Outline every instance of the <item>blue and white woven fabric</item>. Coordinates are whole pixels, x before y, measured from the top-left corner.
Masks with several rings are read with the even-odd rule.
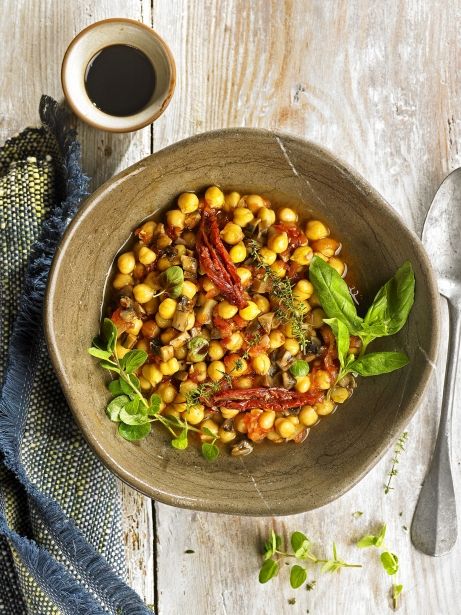
[[[48,97],[43,97],[40,105],[41,129],[27,129],[0,148],[0,251],[1,273],[0,318],[0,380],[2,384],[0,403],[0,615],[99,614],[144,615],[152,612],[122,580],[126,575],[121,529],[121,510],[115,479],[93,455],[74,423],[49,361],[42,333],[42,313],[45,288],[53,253],[62,234],[86,193],[88,182],[80,167],[80,148],[67,124],[67,113]]]

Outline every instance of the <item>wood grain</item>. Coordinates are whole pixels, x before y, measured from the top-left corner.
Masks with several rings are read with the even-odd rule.
[[[1,101],[0,134],[4,139],[35,120],[40,92],[60,97],[59,64],[67,43],[84,25],[104,17],[126,15],[151,23],[170,45],[177,61],[178,86],[170,107],[150,130],[126,136],[112,136],[81,126],[85,165],[96,185],[121,168],[149,153],[194,133],[225,126],[258,126],[290,132],[313,140],[331,149],[365,176],[400,213],[408,225],[419,234],[434,192],[446,173],[461,164],[461,70],[461,0],[336,1],[332,0],[171,0],[139,1],[105,0],[68,3],[45,0],[3,0],[0,27],[5,52],[0,58]],[[399,581],[405,585],[400,614],[457,615],[461,598],[458,567],[461,542],[449,556],[435,560],[413,550],[407,529],[433,447],[445,357],[443,348],[437,368],[437,376],[409,429],[410,439],[400,464],[394,491],[385,497],[383,487],[392,455],[391,451],[361,483],[335,503],[311,513],[271,521],[191,512],[156,504],[158,613],[245,615],[341,614],[374,615],[390,612],[389,591],[391,581],[380,567],[375,553],[358,551],[352,544],[365,530],[374,529],[384,520],[388,525],[387,545],[400,556]],[[283,535],[302,528],[315,542],[321,554],[336,540],[340,554],[347,560],[363,562],[364,568],[325,577],[308,574],[319,581],[312,592],[290,590],[286,573],[263,587],[257,581],[259,544],[272,526]],[[124,489],[128,543],[131,580],[148,602],[152,602],[153,576],[149,507],[142,498]],[[461,414],[455,412],[453,431],[454,480],[458,494],[461,487]],[[358,520],[351,515],[356,509],[365,512]],[[287,601],[296,596],[295,606]]]

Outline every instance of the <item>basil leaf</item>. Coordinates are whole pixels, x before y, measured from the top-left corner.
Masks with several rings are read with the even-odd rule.
[[[117,380],[112,380],[108,383],[107,387],[113,396],[121,395],[122,394],[127,392],[123,390],[121,383],[122,383],[121,379],[115,379]]]
[[[415,278],[412,266],[410,261],[406,261],[397,271],[393,277],[380,289],[375,298],[364,319],[364,333],[367,338],[373,338],[392,335],[400,331],[406,322],[414,301],[415,283]]]
[[[409,359],[404,353],[398,352],[378,352],[374,353],[369,353],[351,363],[348,368],[350,371],[355,372],[364,377],[378,375],[391,372],[403,367],[409,363]]]
[[[214,444],[206,442],[202,444],[202,448],[201,449],[203,457],[209,461],[214,461],[219,455],[219,448]]]
[[[140,425],[128,425],[124,423],[120,423],[118,430],[119,434],[125,439],[129,441],[134,441],[141,440],[149,434],[151,430],[151,424],[147,423]]]
[[[145,407],[140,402],[139,398],[135,398],[128,403],[120,412],[120,420],[128,425],[141,425],[149,421],[148,420],[147,413]]]
[[[115,365],[113,363],[106,360],[101,360],[99,364],[100,366],[101,367],[110,371],[112,371],[116,373],[120,373],[120,369]]]
[[[381,563],[387,574],[391,576],[397,573],[399,568],[398,558],[397,555],[387,551],[383,551],[380,556]]]
[[[203,434],[208,436],[214,439],[216,439],[216,434],[209,429],[205,427],[202,427],[202,432]]]
[[[137,396],[137,393],[134,391],[132,386],[127,382],[123,379],[120,379],[120,386],[123,392],[133,398]],[[131,384],[139,390],[140,384],[139,380],[135,374],[128,374],[127,377]]]
[[[127,353],[121,358],[120,363],[122,368],[126,373],[130,374],[135,371],[145,363],[148,357],[147,353],[142,350],[132,350]]]
[[[279,566],[277,562],[271,559],[267,559],[262,565],[259,574],[259,582],[263,584],[267,582],[279,573]]]
[[[307,577],[307,571],[302,567],[298,565],[294,565],[291,569],[290,574],[290,584],[293,589],[297,589],[306,581]]]
[[[379,548],[383,544],[386,533],[387,528],[386,524],[383,524],[378,535],[377,534],[376,539],[375,546]]]
[[[280,536],[275,534],[274,530],[271,530],[271,535],[268,539],[264,545],[264,555],[263,553],[264,560],[266,560],[273,556],[277,549],[279,549],[282,543],[282,540]]]
[[[315,291],[319,298],[322,307],[329,318],[336,318],[344,323],[351,334],[358,334],[362,328],[362,319],[357,314],[356,308],[350,294],[348,286],[335,269],[330,266],[318,256],[314,256],[309,268],[309,278],[314,287]]]
[[[355,545],[359,548],[364,548],[375,547],[376,545],[376,538],[378,538],[374,535],[364,535]]]
[[[299,559],[305,559],[309,551],[310,541],[302,532],[296,531],[291,536],[291,544],[295,557]]]
[[[149,401],[148,415],[150,416],[154,416],[159,413],[160,409],[161,402],[161,398],[160,395],[156,394],[152,394]]]
[[[112,353],[110,352],[93,346],[87,350],[90,355],[97,358],[109,360],[112,355]]]
[[[102,338],[106,346],[107,350],[112,354],[115,352],[115,348],[118,334],[117,329],[113,321],[109,318],[105,318],[103,322],[102,329]]]
[[[114,399],[107,405],[106,412],[107,416],[114,422],[119,422],[120,420],[119,416],[121,411],[130,401],[128,397],[124,395],[120,395]]]
[[[309,374],[310,369],[308,361],[299,360],[295,360],[290,367],[290,371],[292,375],[296,378],[300,377],[304,377]]]
[[[174,448],[181,450],[186,449],[188,446],[188,439],[187,435],[188,433],[187,429],[183,429],[179,437],[172,440],[171,443]]]
[[[350,337],[348,329],[346,325],[340,320],[336,318],[331,318],[329,319],[324,319],[324,322],[330,326],[336,339],[337,344],[338,358],[339,359],[341,368],[344,369],[349,352],[350,342]]]
[[[197,336],[189,340],[188,344],[189,354],[189,359],[194,362],[198,362],[203,360],[206,356],[208,352],[209,346],[209,341],[205,337],[201,336]]]
[[[397,610],[398,603],[398,599],[403,589],[403,585],[401,584],[393,584],[392,589],[392,596],[393,608]]]
[[[167,269],[162,275],[161,281],[162,285],[165,289],[169,296],[174,299],[180,296],[182,292],[184,281],[184,273],[182,268],[178,266],[172,266]]]

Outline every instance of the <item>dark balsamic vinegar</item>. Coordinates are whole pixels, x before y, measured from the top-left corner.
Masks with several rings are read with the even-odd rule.
[[[114,116],[127,116],[135,114],[147,106],[154,92],[156,80],[155,70],[147,56],[138,49],[130,45],[116,44],[104,48],[95,55],[89,62],[85,76],[85,85],[88,96],[95,106],[105,113]]]

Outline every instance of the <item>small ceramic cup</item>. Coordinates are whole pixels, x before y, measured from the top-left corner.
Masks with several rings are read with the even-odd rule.
[[[74,38],[67,49],[62,63],[61,76],[62,85],[65,96],[74,113],[88,124],[96,128],[112,132],[130,132],[144,127],[156,120],[167,107],[174,92],[176,77],[175,63],[170,50],[161,37],[153,30],[140,22],[123,18],[113,18],[94,23],[83,30]],[[88,96],[85,85],[85,75],[88,65],[94,56],[106,46],[121,44],[133,46],[145,54],[155,68],[156,80],[154,92],[148,104],[141,111],[129,116],[116,116],[105,113],[96,107]]]

